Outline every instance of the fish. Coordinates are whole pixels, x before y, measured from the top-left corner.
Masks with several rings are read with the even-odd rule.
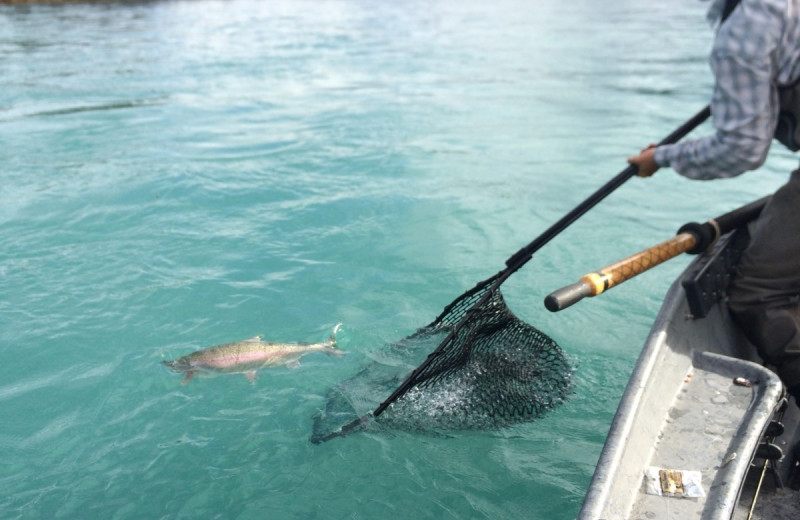
[[[208,375],[242,373],[253,384],[256,380],[258,370],[265,367],[284,366],[295,368],[299,366],[301,357],[314,352],[322,352],[337,357],[344,356],[345,352],[339,349],[336,342],[336,335],[342,323],[335,326],[328,340],[320,343],[283,343],[262,341],[260,335],[241,341],[223,344],[203,349],[170,361],[161,362],[173,371],[185,375],[181,385],[189,383],[196,375]]]

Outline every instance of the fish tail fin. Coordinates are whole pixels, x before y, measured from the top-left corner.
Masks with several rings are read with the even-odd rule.
[[[342,323],[338,323],[333,329],[328,341],[330,346],[329,350],[326,352],[329,354],[338,357],[343,357],[346,353],[338,348],[336,339],[336,335],[341,327]]]
[[[342,323],[337,323],[339,324],[335,325],[329,338],[329,342],[331,343],[333,347],[337,347],[336,339],[336,335],[341,327]]]

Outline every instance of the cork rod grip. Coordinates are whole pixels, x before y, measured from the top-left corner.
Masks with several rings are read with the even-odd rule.
[[[595,296],[613,287],[666,261],[690,250],[697,244],[697,238],[693,233],[681,233],[670,239],[626,258],[592,273],[586,274],[578,282],[555,291],[545,298],[545,305],[548,310],[555,312],[566,308],[576,303],[587,296]]]
[[[591,296],[596,296],[606,290],[692,249],[697,243],[696,237],[690,233],[683,233],[645,250],[634,254],[622,260],[601,269],[597,272],[586,275],[580,279],[591,286]]]

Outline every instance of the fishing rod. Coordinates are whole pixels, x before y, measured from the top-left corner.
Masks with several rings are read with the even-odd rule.
[[[719,237],[743,225],[757,217],[770,197],[768,196],[701,224],[693,222],[682,225],[675,237],[632,255],[597,271],[586,274],[579,281],[556,290],[545,298],[545,307],[552,312],[557,312],[573,305],[586,297],[594,297],[625,281],[683,253],[698,254],[708,250]]]

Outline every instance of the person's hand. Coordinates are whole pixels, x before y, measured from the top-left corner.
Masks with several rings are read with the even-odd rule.
[[[642,177],[651,177],[659,168],[658,164],[656,164],[654,157],[656,145],[651,143],[648,147],[643,149],[638,155],[630,157],[627,160],[629,164],[638,166],[637,176]]]

